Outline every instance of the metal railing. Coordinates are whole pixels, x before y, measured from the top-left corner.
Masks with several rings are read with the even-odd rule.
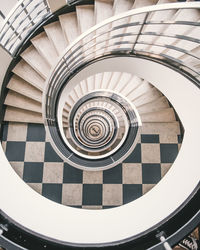
[[[72,75],[78,68],[98,59],[104,56],[117,54],[134,55],[145,55],[152,59],[157,59],[166,62],[194,78],[200,87],[200,55],[196,52],[200,47],[200,38],[199,34],[200,30],[200,23],[198,17],[200,10],[200,3],[189,2],[187,3],[179,3],[160,5],[139,9],[134,9],[123,14],[111,18],[92,28],[83,34],[78,38],[68,47],[57,65],[52,72],[45,89],[43,97],[43,113],[47,127],[49,127],[51,135],[58,148],[63,148],[62,138],[58,139],[57,114],[57,109],[56,104],[58,100],[60,92]],[[192,21],[189,15],[194,10],[198,20]],[[181,12],[185,14],[183,19]]]
[[[49,8],[46,0],[20,0],[16,5],[11,11],[4,21],[4,23],[0,31],[0,44],[10,55],[14,55],[16,50],[21,44],[23,40],[30,31],[33,30],[37,23],[38,23],[42,20],[49,14],[50,14],[50,10]]]

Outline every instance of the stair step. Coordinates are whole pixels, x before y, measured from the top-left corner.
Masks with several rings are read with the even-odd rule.
[[[167,108],[169,109],[165,109],[160,111],[148,113],[143,114],[140,116],[143,123],[146,122],[169,122],[176,121],[175,115],[173,109],[174,108]]]
[[[38,123],[43,124],[43,122],[42,115],[38,113],[21,109],[20,109],[13,107],[9,107],[9,105],[6,109],[5,115],[4,117],[4,121],[20,122],[24,123]]]
[[[86,80],[84,80],[80,82],[80,86],[84,95],[88,93],[87,83]]]
[[[139,8],[143,7],[157,4],[158,0],[141,0],[143,1],[139,0],[135,0],[132,8]]]
[[[42,110],[41,103],[38,102],[20,94],[11,90],[10,89],[6,97],[4,104],[7,105],[14,107],[19,108],[26,110],[32,111],[40,113],[42,113]]]
[[[35,87],[42,91],[43,91],[44,85],[45,85],[45,81],[30,65],[22,59],[15,67],[12,71],[17,75]]]
[[[31,40],[32,43],[39,53],[44,59],[48,64],[50,67],[54,65],[56,60],[57,60],[58,56],[58,54],[55,48],[51,42],[46,34],[46,32],[43,32],[41,33],[32,39]]]
[[[131,82],[128,82],[121,92],[122,95],[127,96],[131,94],[134,90],[135,89],[139,87],[139,84],[140,86],[143,82],[144,81],[140,78],[136,76],[133,76],[130,81]]]
[[[84,5],[80,6],[76,6],[76,11],[78,23],[78,28],[79,26],[80,33],[82,33],[86,31],[90,28],[95,24],[94,21],[94,6],[92,5]]]
[[[140,106],[153,101],[162,96],[162,93],[155,88],[154,87],[147,92],[142,95],[133,102],[136,107]]]
[[[74,90],[76,93],[79,99],[83,96],[82,90],[80,84],[77,84],[74,88]]]
[[[40,76],[44,78],[45,79],[47,78],[50,71],[50,67],[35,48],[31,44],[21,55],[21,56],[34,70],[40,74]]]
[[[154,112],[160,111],[164,109],[169,108],[169,104],[165,96],[161,96],[160,98],[156,99],[156,100],[151,102],[138,107],[137,108],[138,111],[140,115],[145,113]]]
[[[111,77],[107,88],[111,90],[114,90],[115,89],[117,85],[120,80],[121,77],[123,73],[119,72],[115,72],[111,75],[113,76]]]
[[[95,75],[95,89],[100,89],[101,87],[103,74],[101,73],[99,73]]]
[[[68,45],[69,44],[72,42],[79,36],[80,32],[78,28],[78,23],[77,19],[76,12],[71,12],[73,13],[69,13],[62,15],[59,16],[59,19],[62,29],[65,39],[65,41]]]
[[[121,93],[124,88],[124,87],[128,85],[132,78],[132,75],[128,73],[123,73],[120,78],[118,83],[115,88],[115,91],[119,93]]]
[[[77,102],[78,101],[78,97],[75,91],[74,90],[74,89],[70,92],[69,97],[68,99],[67,97],[67,101],[68,101],[70,97],[70,100],[71,100],[73,104]],[[70,101],[68,102],[70,103]]]
[[[113,11],[113,15],[116,15],[120,13],[125,12],[131,9],[132,9],[134,1],[135,0],[115,0],[114,2]]]
[[[86,81],[87,83],[87,87],[89,92],[93,91],[95,86],[94,81],[95,81],[95,77],[93,76],[89,76],[91,77],[88,77]]]
[[[101,22],[110,17],[113,15],[113,0],[95,0],[95,22],[96,24]]]
[[[150,90],[152,89],[152,85],[145,81],[144,80],[142,84],[141,84],[133,91],[127,96],[128,99],[133,102],[138,98],[149,91]]]
[[[27,82],[21,78],[16,75],[13,75],[9,82],[7,86],[7,88],[18,93],[30,98],[38,102],[42,102],[42,92],[38,89],[31,85]]]
[[[178,134],[180,134],[180,126],[178,121],[173,121],[175,122],[169,122],[155,123],[151,122],[143,123],[141,129],[141,134],[165,134],[165,133],[169,135]]]
[[[101,79],[99,78],[101,80],[101,84],[99,88],[103,89],[107,89],[108,86],[114,73],[112,72],[105,72],[102,74],[102,78]]]
[[[63,54],[63,52],[67,46],[67,42],[65,40],[63,32],[59,21],[57,21],[45,26],[44,27],[45,31],[50,41],[51,41],[55,48],[58,54],[59,55]]]

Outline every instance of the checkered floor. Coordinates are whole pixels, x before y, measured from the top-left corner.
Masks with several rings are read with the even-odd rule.
[[[21,178],[36,191],[46,197],[54,201],[62,204],[79,208],[94,209],[109,208],[125,204],[138,198],[147,192],[156,185],[169,169],[174,161],[180,148],[182,140],[180,133],[174,133],[169,135],[165,132],[161,134],[142,134],[140,139],[133,153],[121,164],[111,169],[105,171],[93,172],[79,170],[65,163],[54,151],[50,144],[45,132],[44,126],[39,124],[5,123],[3,127],[2,144],[7,157],[14,169]]]

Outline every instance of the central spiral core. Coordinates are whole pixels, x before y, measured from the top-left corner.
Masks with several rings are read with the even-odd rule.
[[[136,137],[139,127],[141,124],[139,116],[134,106],[124,97],[111,91],[105,91],[99,90],[86,95],[79,99],[72,108],[68,116],[69,127],[64,131],[65,138],[63,138],[67,149],[69,150],[66,155],[65,160],[74,166],[85,169],[89,167],[102,169],[109,168],[118,164],[132,152],[136,143]]]

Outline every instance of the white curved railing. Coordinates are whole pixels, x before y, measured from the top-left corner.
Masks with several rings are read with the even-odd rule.
[[[18,47],[29,32],[33,29],[34,29],[35,25],[45,18],[50,12],[49,7],[46,0],[20,0],[14,7],[10,12],[4,21],[4,22],[0,31],[0,45],[11,55],[13,55]]]
[[[198,36],[200,31],[200,21],[191,21],[190,17],[186,16],[184,20],[168,20],[168,12],[186,11],[186,14],[195,9],[200,9],[200,3],[189,2],[191,3],[181,3],[167,4],[136,9],[131,10],[126,13],[113,17],[90,29],[75,40],[65,51],[59,61],[53,69],[46,83],[46,88],[43,93],[43,115],[47,131],[49,132],[52,144],[61,157],[67,159],[71,157],[72,153],[68,147],[66,147],[65,138],[60,136],[58,126],[58,120],[56,102],[62,88],[63,90],[63,85],[67,83],[67,79],[80,67],[103,56],[119,54],[134,55],[144,55],[148,56],[152,59],[159,59],[175,66],[180,70],[184,71],[198,81],[200,74],[199,68],[200,57],[192,52],[188,49],[183,49],[184,45],[187,48],[191,41],[193,50],[199,47],[200,40]],[[196,33],[192,37],[185,34],[190,34],[188,30],[195,27]],[[179,59],[183,55],[187,55],[187,59],[190,63],[185,63],[185,59]],[[166,39],[173,39],[170,45],[166,43]],[[171,30],[172,27],[177,28],[174,35]],[[149,30],[153,29],[156,26],[157,31],[151,32]],[[74,156],[77,165],[79,160]],[[158,48],[162,51],[156,53]],[[168,52],[173,55],[168,56]],[[143,49],[140,48],[142,44]],[[180,50],[182,54],[180,56]]]
[[[47,99],[43,101],[49,105],[44,110],[46,118],[53,119],[55,118],[52,108],[54,103],[63,82],[68,76],[80,66],[99,57],[108,55],[117,52],[122,52],[128,54],[128,55],[133,54],[147,55],[153,58],[165,60],[191,75],[199,81],[200,73],[199,66],[200,58],[198,54],[193,53],[187,49],[183,49],[183,44],[177,45],[177,41],[183,41],[186,47],[187,47],[189,43],[193,42],[193,51],[199,47],[200,40],[199,36],[200,26],[200,22],[193,22],[187,17],[189,21],[182,20],[174,21],[170,21],[164,18],[169,11],[200,9],[200,3],[190,2],[187,3],[179,3],[160,5],[131,10],[126,13],[111,18],[95,26],[84,33],[68,46],[63,55],[53,69],[47,83],[47,87],[44,95]],[[191,28],[196,28],[196,33],[191,36],[183,34],[177,34],[179,26]],[[159,27],[159,32],[149,32],[148,28],[155,26]],[[176,29],[175,34],[167,33],[167,27],[173,27]],[[165,44],[167,39],[169,38],[176,42],[176,46],[174,45]],[[153,15],[160,13],[160,20],[153,21]],[[161,48],[161,52],[154,52],[157,48]],[[185,55],[187,56],[186,60],[180,58]],[[171,52],[169,56],[165,51]],[[177,52],[181,53],[181,55],[177,56]],[[157,39],[158,37],[162,39],[161,41]],[[141,44],[145,48],[141,49]],[[151,42],[147,42],[149,38]],[[145,38],[146,42],[143,41]]]

